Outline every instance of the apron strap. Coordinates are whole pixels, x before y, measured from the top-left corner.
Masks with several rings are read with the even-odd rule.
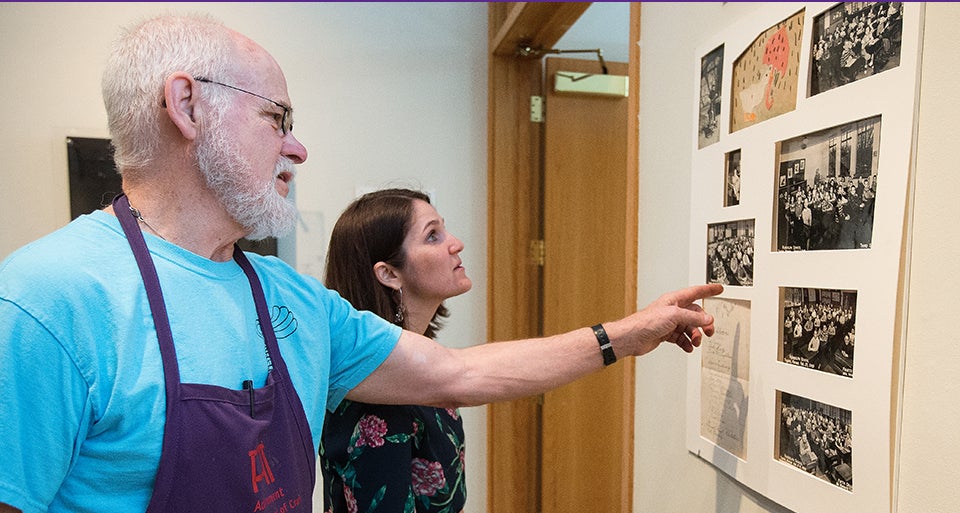
[[[252,265],[239,246],[235,243],[233,254],[234,259],[244,272],[250,285],[256,308],[258,320],[267,350],[270,370],[276,365],[278,370],[286,377],[287,373],[283,359],[279,357],[279,348],[277,338],[271,322],[271,318],[261,283]]]
[[[158,277],[143,236],[136,219],[131,210],[127,197],[121,193],[113,201],[114,212],[119,221],[134,255],[140,271],[146,291],[160,347],[165,378],[165,386],[167,397],[167,414],[171,414],[171,408],[178,396],[178,385],[180,381],[179,370],[174,343],[163,296]]]

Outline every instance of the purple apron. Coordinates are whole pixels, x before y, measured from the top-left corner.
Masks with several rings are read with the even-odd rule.
[[[253,268],[238,246],[234,247],[234,259],[244,271],[250,283],[271,367],[264,387],[254,388],[252,381],[244,381],[242,391],[205,384],[181,383],[171,330],[157,274],[137,221],[130,211],[128,199],[122,193],[113,202],[114,209],[140,268],[157,332],[165,376],[166,416],[161,457],[154,487],[147,513],[221,512],[226,513],[311,513],[315,477],[315,450],[305,414],[280,353],[261,285]]]

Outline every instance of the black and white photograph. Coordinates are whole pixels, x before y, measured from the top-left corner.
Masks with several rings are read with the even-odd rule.
[[[852,433],[851,412],[841,408],[777,390],[777,398],[779,429],[776,459],[798,468],[816,477],[848,491],[853,491],[852,458]]]
[[[781,347],[779,361],[789,364],[846,377],[853,377],[857,291],[847,290],[789,287],[780,287]]]
[[[741,179],[741,150],[738,149],[725,154],[725,186],[724,207],[735,206],[740,204]]]
[[[781,142],[777,165],[776,225],[773,233],[774,251],[801,251],[867,249],[871,248],[872,240],[880,143],[880,115],[790,139]]]
[[[724,48],[722,45],[712,51],[701,59],[698,148],[703,148],[719,141],[719,136],[721,105],[721,94],[723,59]]]
[[[811,55],[814,63],[811,67],[810,97],[818,94],[899,66],[903,23],[902,2],[843,2],[814,18]]]
[[[746,219],[719,223],[709,224],[707,228],[707,257],[706,270],[708,283],[716,283],[735,286],[752,286],[754,274],[754,253],[755,219]]]

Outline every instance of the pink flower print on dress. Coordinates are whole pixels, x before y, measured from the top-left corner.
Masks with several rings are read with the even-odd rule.
[[[352,490],[349,486],[344,485],[343,487],[345,500],[347,507],[349,513],[358,513],[358,508],[356,499]]]
[[[442,466],[439,462],[432,462],[419,457],[412,460],[412,484],[415,494],[423,496],[434,496],[438,489],[445,487],[446,483],[443,471]]]
[[[384,436],[387,432],[387,425],[385,421],[379,417],[372,415],[365,415],[359,420],[358,427],[360,434],[356,443],[356,447],[361,447],[365,445],[372,447],[381,447],[384,443]]]

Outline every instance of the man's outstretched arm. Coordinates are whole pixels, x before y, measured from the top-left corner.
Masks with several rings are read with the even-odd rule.
[[[384,404],[418,404],[448,407],[477,405],[529,396],[557,388],[603,368],[604,362],[594,330],[586,327],[562,334],[540,338],[478,345],[462,349],[450,349],[415,333],[404,331],[396,347],[382,365],[346,396],[351,400]],[[712,316],[704,312],[696,301],[719,294],[724,290],[718,283],[690,287],[667,293],[643,309],[621,319],[602,323],[617,358],[643,355],[655,349],[663,342],[675,343],[688,353],[699,346],[703,335],[712,336],[714,328]]]

